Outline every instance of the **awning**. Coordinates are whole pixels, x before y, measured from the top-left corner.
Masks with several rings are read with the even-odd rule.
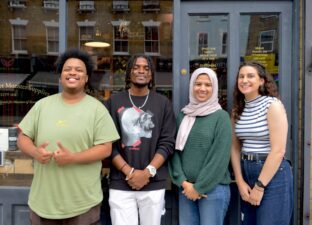
[[[7,73],[0,73],[0,91],[11,91],[15,89],[16,87],[17,86],[21,84],[30,74],[25,74]]]
[[[55,72],[44,72],[40,71],[35,74],[33,78],[28,81],[28,84],[34,87],[41,87],[39,88],[48,87],[53,87],[57,88],[59,84],[59,75],[54,73]]]

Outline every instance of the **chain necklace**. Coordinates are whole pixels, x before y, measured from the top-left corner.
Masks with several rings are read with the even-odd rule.
[[[144,102],[141,106],[137,107],[134,103],[131,97],[130,90],[128,91],[129,99],[130,101],[133,106],[134,107],[140,109],[144,107],[147,102],[147,101],[149,97],[149,93],[150,93],[148,89],[148,92]]]

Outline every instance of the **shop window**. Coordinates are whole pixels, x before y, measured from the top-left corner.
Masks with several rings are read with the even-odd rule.
[[[198,55],[204,55],[206,54],[206,50],[208,47],[208,33],[204,33],[200,32],[202,33],[198,33]]]
[[[268,31],[264,31],[260,32],[260,41],[259,45],[265,50],[269,52],[272,52],[274,49],[275,32],[275,30],[270,30]]]
[[[130,23],[129,21],[112,21],[114,38],[114,55],[128,55],[129,53],[128,33],[128,28]]]
[[[26,8],[26,4],[27,0],[9,0],[9,6],[11,9],[16,8]]]
[[[115,12],[128,12],[130,11],[129,6],[128,0],[113,0],[112,11]]]
[[[59,1],[57,0],[44,0],[43,3],[43,7],[44,9],[48,9],[57,10],[59,7]]]
[[[226,55],[227,53],[227,32],[223,32],[225,33],[222,33],[222,44],[221,53],[222,55]]]
[[[9,20],[11,24],[12,34],[12,53],[15,54],[27,54],[26,41],[27,43],[26,28],[27,23],[28,25],[28,20],[22,20],[19,18],[15,19]]]

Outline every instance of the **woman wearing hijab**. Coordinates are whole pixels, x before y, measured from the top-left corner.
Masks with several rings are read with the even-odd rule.
[[[228,167],[230,159],[231,139],[231,123],[228,113],[222,109],[218,102],[218,80],[215,72],[208,68],[199,68],[194,71],[190,79],[189,94],[189,103],[182,109],[177,118],[178,128],[179,128],[176,141],[176,150],[169,164],[170,173],[173,183],[179,187],[179,225],[222,225],[226,214],[230,199],[230,187],[229,189],[230,177]]]

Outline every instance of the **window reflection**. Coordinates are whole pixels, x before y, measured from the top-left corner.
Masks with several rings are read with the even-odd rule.
[[[278,69],[279,63],[278,59],[279,57],[279,44],[278,40],[279,32],[279,16],[275,14],[251,14],[247,15],[241,15],[240,20],[240,45],[241,61],[247,61],[254,60],[259,62],[266,67],[267,71],[271,73],[277,83],[279,79]]]
[[[7,21],[0,26],[1,35],[0,40],[0,105],[1,115],[0,126],[12,126],[18,123],[36,101],[44,97],[59,92],[58,76],[55,72],[54,64],[59,54],[60,39],[58,30],[66,26],[67,35],[66,46],[70,48],[78,47],[88,51],[92,56],[96,64],[94,74],[91,80],[92,89],[88,92],[102,101],[106,99],[114,92],[124,89],[125,68],[127,61],[132,54],[139,53],[144,53],[151,56],[154,62],[156,70],[155,78],[157,91],[166,95],[171,99],[172,95],[172,14],[173,0],[147,1],[138,0],[84,1],[67,1],[67,15],[66,24],[59,23],[59,0],[9,1],[0,1],[0,11],[3,21]],[[105,48],[98,48],[86,47],[84,43],[99,40],[111,45]]]
[[[219,101],[222,107],[225,109],[227,108],[227,43],[228,36],[227,38],[228,16],[226,15],[195,15],[190,17],[190,32],[189,36],[190,55],[190,74],[196,69],[200,67],[207,67],[212,69],[216,71],[218,77],[219,89]]]
[[[264,31],[260,32],[260,41],[259,45],[265,50],[269,52],[272,52],[274,49],[275,32],[275,30],[271,30],[269,31]]]

